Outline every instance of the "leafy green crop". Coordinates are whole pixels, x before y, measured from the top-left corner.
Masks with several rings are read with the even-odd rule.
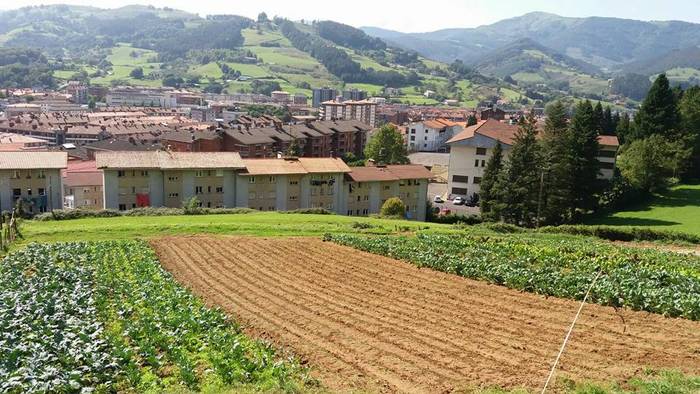
[[[181,388],[194,390],[245,385],[261,390],[294,391],[303,386],[304,371],[292,360],[279,360],[270,346],[249,339],[219,310],[208,308],[162,269],[153,251],[142,240],[92,243],[32,244],[0,261],[0,392],[76,392],[89,388],[105,391],[140,391],[161,392]]]
[[[420,234],[415,237],[396,237],[388,236],[366,237],[348,234],[332,234],[325,237],[329,240],[370,252],[413,262],[418,265],[470,278],[478,279],[529,292],[566,298],[581,299],[598,271],[603,273],[590,293],[592,302],[619,307],[625,307],[695,320],[700,320],[700,258],[673,253],[617,247],[594,242],[539,240],[529,240],[517,238],[494,238],[466,235],[457,236]]]

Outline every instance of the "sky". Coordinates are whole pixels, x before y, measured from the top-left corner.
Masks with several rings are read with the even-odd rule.
[[[3,0],[0,4],[0,9],[18,8],[25,6],[55,3],[99,6],[105,8],[114,8],[130,4],[142,4],[181,9],[204,16],[208,14],[236,14],[254,18],[259,12],[264,11],[271,17],[276,15],[295,20],[319,20],[328,19],[356,26],[372,26],[407,32],[424,32],[447,28],[474,27],[535,11],[548,12],[570,17],[602,16],[644,20],[679,20],[700,23],[700,0],[530,0],[357,0],[348,1],[274,0],[236,0],[224,1],[202,0],[58,0]]]

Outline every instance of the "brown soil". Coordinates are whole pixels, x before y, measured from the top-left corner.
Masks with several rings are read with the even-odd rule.
[[[314,239],[284,238],[209,237],[165,237],[152,242],[164,266],[198,295],[232,313],[250,334],[268,339],[286,349],[290,349],[313,367],[314,373],[329,389],[341,391],[358,390],[416,392],[442,392],[479,387],[512,387],[541,388],[579,304],[574,301],[543,297],[416,267],[410,264]],[[658,315],[586,304],[556,373],[579,380],[622,381],[640,373],[642,368],[676,368],[692,374],[700,374],[700,322],[665,318]]]

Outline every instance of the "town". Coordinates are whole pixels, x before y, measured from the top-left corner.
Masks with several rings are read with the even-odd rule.
[[[142,1],[114,0],[94,7],[77,0],[45,5],[33,0],[20,0],[16,5],[0,5],[0,393],[436,393],[697,394],[700,381],[700,13],[681,0],[629,4],[498,2],[437,0],[432,4],[359,1],[349,5],[273,0],[224,4],[206,0],[163,7]]]

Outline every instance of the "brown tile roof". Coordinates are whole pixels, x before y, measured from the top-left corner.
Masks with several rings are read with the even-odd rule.
[[[407,164],[403,165],[388,165],[386,168],[400,179],[428,179],[433,177],[433,174],[425,167],[421,165],[413,164]]]
[[[427,121],[423,121],[424,126],[428,128],[437,129],[441,129],[446,127],[446,125],[436,120],[425,120]]]
[[[214,168],[231,169],[235,168],[239,169],[246,168],[240,156],[237,152],[178,152],[156,151],[122,151],[118,152],[98,152],[96,156],[97,168],[125,169],[138,169],[142,168],[146,169],[150,168],[159,169],[210,169]]]
[[[103,175],[102,171],[95,171],[89,172],[85,171],[83,172],[69,172],[64,176],[63,183],[64,185],[69,187],[82,186],[94,186],[103,185]]]
[[[358,182],[385,181],[390,181],[399,180],[398,176],[395,175],[385,167],[353,167],[351,172],[347,174],[353,181]]]
[[[24,151],[18,152],[3,152],[0,156],[0,169],[18,170],[21,169],[62,169],[67,167],[67,153],[63,152],[36,152]]]
[[[598,140],[599,144],[605,146],[619,146],[619,142],[617,136],[599,135]]]
[[[272,175],[295,174],[332,173],[343,173],[350,172],[350,168],[340,159],[336,158],[309,158],[287,159],[242,159],[249,175]]]
[[[518,125],[512,125],[492,119],[479,122],[475,125],[468,127],[447,141],[448,144],[471,138],[476,134],[480,134],[499,141],[505,144],[512,145],[514,141],[515,135],[518,129]]]

